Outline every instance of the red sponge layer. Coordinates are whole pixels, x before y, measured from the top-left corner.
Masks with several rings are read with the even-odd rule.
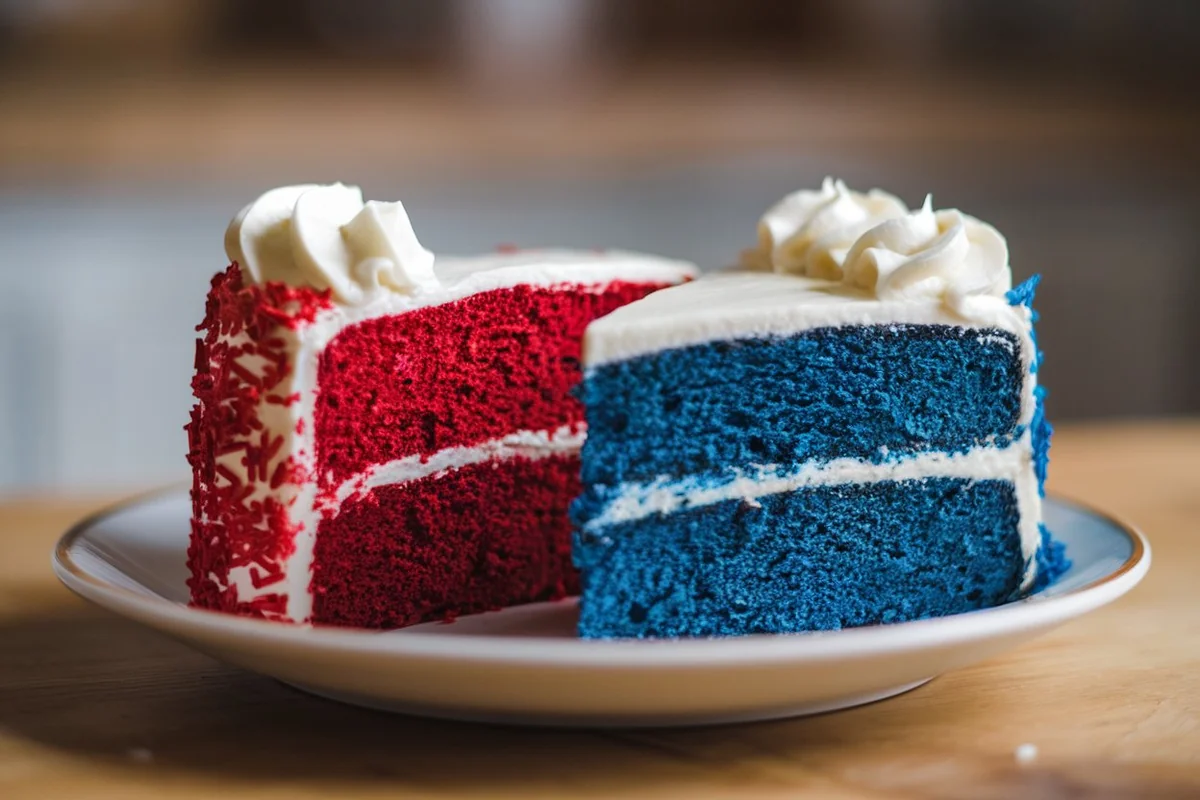
[[[549,431],[582,421],[582,406],[567,393],[580,380],[580,346],[584,329],[593,319],[650,293],[660,285],[614,282],[601,288],[520,286],[477,294],[455,302],[361,322],[340,333],[325,350],[320,361],[316,413],[317,473],[325,488],[331,488],[371,466],[416,454],[431,455],[447,447],[468,446],[523,430]]]
[[[411,483],[378,488],[337,508],[335,487],[374,465],[413,455],[429,456],[448,447],[470,446],[522,431],[548,432],[582,423],[582,409],[569,393],[580,377],[580,340],[589,321],[650,293],[662,285],[613,282],[599,286],[515,287],[478,294],[458,301],[345,326],[319,356],[314,411],[297,418],[295,431],[314,436],[315,462],[259,416],[265,407],[307,408],[292,380],[297,369],[289,341],[318,321],[339,319],[329,293],[271,283],[261,286],[247,283],[236,263],[214,279],[196,351],[195,406],[188,426],[193,515],[188,561],[192,602],[200,607],[285,620],[293,613],[284,582],[302,519],[309,518],[311,494],[298,489],[317,482],[316,508],[326,516],[318,526],[312,577],[315,622],[373,627],[391,627],[576,593],[579,585],[570,558],[568,502],[579,493],[577,457],[565,456],[480,464]],[[248,580],[256,591],[239,597]]]
[[[392,628],[535,601],[554,599],[579,592],[578,579],[572,564],[567,504],[579,493],[579,462],[577,456],[554,456],[532,461],[520,458],[472,465],[444,475],[375,489],[363,499],[346,503],[338,516],[323,521],[318,529],[313,573],[314,623],[377,628]]]

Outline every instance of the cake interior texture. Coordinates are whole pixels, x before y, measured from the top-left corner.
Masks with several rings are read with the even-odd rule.
[[[733,499],[676,514],[608,528],[598,535],[580,533],[580,564],[587,576],[589,599],[582,607],[581,630],[586,637],[673,637],[835,629],[946,615],[1002,603],[1018,589],[1024,568],[1016,522],[1017,510],[1011,485],[998,481],[971,482],[961,479],[928,479],[819,487],[762,497],[752,505]],[[602,536],[617,544],[606,548]]]
[[[318,471],[338,484],[373,466],[409,457],[428,457],[451,448],[468,448],[519,431],[551,431],[579,426],[583,411],[568,391],[580,380],[579,341],[589,321],[646,294],[651,287],[615,282],[604,287],[579,287],[569,290],[516,286],[397,316],[381,317],[345,329],[326,349],[320,361],[316,415]],[[375,628],[397,627],[576,593],[579,585],[571,563],[568,503],[579,491],[577,454],[474,464],[410,482],[377,487],[343,504],[338,514],[321,519],[317,531],[312,585],[314,622]]]
[[[990,456],[1028,434],[1036,459],[1039,491],[1049,436],[1038,391],[1033,424],[1021,425],[1022,400],[1030,370],[1016,335],[999,329],[933,324],[873,324],[809,329],[794,334],[732,339],[666,349],[591,367],[580,393],[588,412],[589,433],[583,456],[583,493],[573,506],[576,562],[584,575],[580,633],[588,638],[704,636],[836,629],[946,615],[997,605],[1017,596],[1032,564],[1021,540],[1021,515],[1014,482],[903,471],[925,459]],[[843,478],[796,479],[792,486],[747,497],[726,491],[733,473],[751,481],[843,469]],[[1051,545],[1044,530],[1037,555],[1038,579],[1044,583],[1066,567],[1061,548]],[[896,467],[895,479],[856,481],[860,464]],[[1032,300],[1032,290],[1012,299],[1014,305]],[[631,495],[643,506],[630,512]]]
[[[501,465],[491,462],[466,466],[438,478],[431,477],[377,488],[364,500],[352,503],[319,526],[313,569],[313,619],[319,623],[374,628],[396,628],[430,620],[450,620],[460,615],[529,602],[555,599],[579,592],[578,575],[572,564],[567,502],[579,491],[577,455],[535,459],[513,458]]]
[[[447,448],[471,446],[517,431],[547,431],[581,421],[580,404],[568,394],[580,378],[580,339],[589,321],[648,293],[652,287],[615,281],[604,286],[533,287],[523,285],[476,294],[462,299],[401,314],[377,317],[347,327],[330,342],[320,357],[315,414],[318,472],[339,484],[370,466],[413,455],[429,456]]]
[[[197,354],[196,404],[189,430],[195,484],[193,534],[189,562],[194,603],[202,607],[272,617],[288,613],[283,570],[301,542],[295,510],[310,501],[277,499],[276,492],[315,483],[311,579],[291,590],[312,592],[310,622],[385,629],[577,593],[578,577],[572,562],[568,504],[579,492],[577,448],[548,448],[545,441],[580,436],[584,410],[569,390],[580,380],[580,341],[588,322],[663,285],[615,280],[598,285],[518,286],[478,293],[455,301],[349,324],[337,332],[317,357],[312,417],[299,416],[295,436],[310,435],[315,454],[311,469],[301,467],[279,433],[271,434],[260,417],[263,408],[291,408],[300,403],[299,378],[283,346],[284,336],[303,337],[329,305],[322,293],[274,285],[247,285],[236,265],[214,279]],[[247,569],[261,591],[250,599],[231,589],[231,571]],[[230,457],[246,465],[244,473],[225,466]]]
[[[813,459],[856,458],[878,461],[919,450],[963,451],[991,437],[1002,441],[1016,434],[1024,373],[1016,338],[1007,332],[938,325],[876,325],[817,329],[789,337],[729,340],[676,349],[598,367],[583,390],[585,404],[594,410],[588,417],[589,454],[583,478],[585,484],[614,485],[629,481],[648,481],[664,474],[693,474],[753,463],[797,465]]]

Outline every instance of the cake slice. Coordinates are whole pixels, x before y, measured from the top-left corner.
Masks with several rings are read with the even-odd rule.
[[[580,377],[580,340],[588,322],[657,289],[685,280],[694,273],[688,264],[625,252],[523,251],[468,259],[437,259],[418,243],[401,204],[364,202],[358,189],[338,185],[286,187],[267,193],[236,217],[225,239],[232,265],[214,278],[196,351],[195,404],[189,428],[193,516],[189,560],[192,603],[200,607],[290,622],[387,628],[572,594],[579,588],[570,557],[569,501],[578,493],[578,450],[584,434],[582,407],[569,393]]]
[[[583,493],[573,506],[576,563],[582,574],[580,634],[585,637],[671,637],[827,630],[944,615],[1000,604],[1059,574],[1066,562],[1042,525],[1041,504],[1050,431],[1044,417],[1031,305],[1037,278],[1012,290],[1006,243],[993,228],[958,211],[906,210],[900,201],[878,192],[862,195],[829,180],[820,191],[796,193],[771,210],[760,227],[760,246],[745,257],[749,268],[707,276],[626,306],[589,326],[584,342],[585,379],[581,389],[589,432],[582,454]]]

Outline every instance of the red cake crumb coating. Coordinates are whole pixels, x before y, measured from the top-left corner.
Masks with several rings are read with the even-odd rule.
[[[192,500],[193,506],[192,535],[188,553],[192,602],[198,606],[256,616],[272,616],[284,613],[286,598],[276,593],[240,603],[226,586],[230,567],[252,564],[277,566],[292,552],[295,532],[285,508],[274,498],[263,493],[264,484],[271,488],[302,479],[289,455],[282,452],[282,437],[269,438],[257,415],[260,399],[285,405],[296,400],[275,391],[291,371],[284,343],[276,334],[280,327],[293,328],[312,321],[319,312],[331,307],[330,294],[278,284],[246,285],[236,262],[213,278],[204,321],[196,328],[205,335],[197,341],[192,389],[197,400],[186,428],[189,441],[188,460],[193,470]],[[242,476],[222,462],[233,456],[245,468]],[[261,578],[262,586],[275,581],[280,575],[267,572]]]
[[[313,622],[373,628],[392,628],[494,609],[519,603],[560,598],[579,591],[578,578],[572,564],[567,504],[579,491],[579,460],[575,455],[549,457],[532,461],[521,458],[471,465],[443,475],[374,489],[363,499],[347,503],[337,517],[323,521],[318,529],[313,576],[314,606]]]
[[[582,421],[582,406],[567,393],[580,379],[581,338],[588,322],[644,296],[660,286],[614,282],[603,287],[555,289],[523,285],[477,294],[457,301],[400,315],[371,319],[346,329],[331,342],[321,357],[316,412],[318,474],[324,488],[332,488],[369,467],[416,454],[427,456],[449,447],[469,446],[519,431],[549,431]]]

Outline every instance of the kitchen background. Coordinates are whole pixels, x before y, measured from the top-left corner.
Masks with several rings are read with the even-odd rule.
[[[187,478],[183,459],[194,331],[210,275],[225,265],[221,236],[231,215],[263,190],[277,184],[337,180],[360,184],[371,199],[403,199],[424,244],[437,252],[480,252],[501,243],[621,245],[722,265],[753,240],[758,215],[783,194],[833,174],[862,189],[879,185],[918,205],[925,193],[995,223],[1009,238],[1017,278],[1039,271],[1051,414],[1057,420],[1192,413],[1200,410],[1200,195],[1200,4],[1185,0],[945,0],[740,0],[256,0],[0,0],[0,491],[139,488]]]

